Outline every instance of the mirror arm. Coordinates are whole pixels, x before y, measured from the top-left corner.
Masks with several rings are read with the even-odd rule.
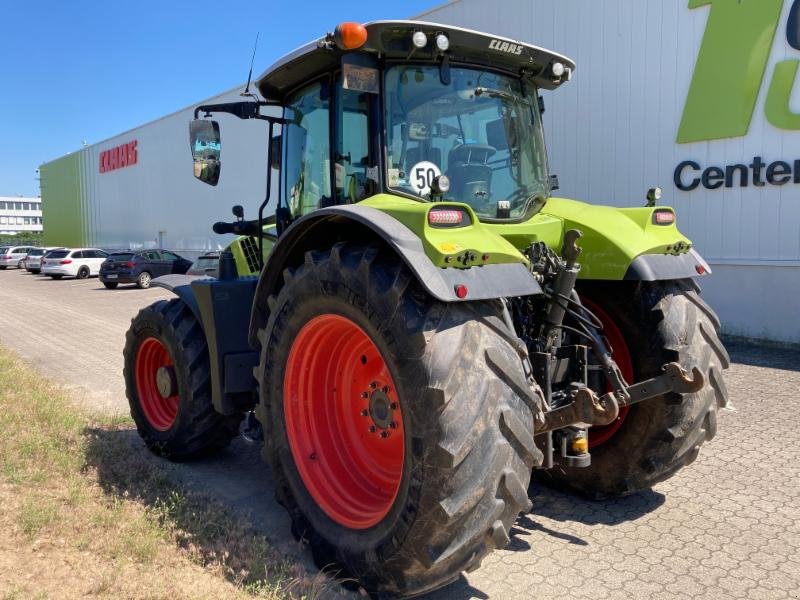
[[[276,123],[282,125],[287,122],[283,119],[267,119],[269,123],[268,131],[267,158],[267,172],[265,198],[259,207],[258,216],[258,225],[260,234],[258,238],[259,259],[262,269],[264,265],[263,244],[263,212],[270,199],[271,193],[272,152],[273,150],[273,144],[271,143],[273,136],[274,126]]]
[[[239,102],[212,104],[198,106],[194,111],[194,117],[196,120],[201,112],[205,113],[204,117],[209,117],[214,112],[221,112],[231,114],[241,119],[258,119],[270,121],[280,118],[260,114],[259,109],[263,106],[281,106],[281,103],[260,101],[258,102]]]

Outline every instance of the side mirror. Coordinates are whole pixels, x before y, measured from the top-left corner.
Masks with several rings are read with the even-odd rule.
[[[238,219],[243,219],[244,215],[244,210],[242,206],[240,205],[234,205],[232,208],[232,212],[234,216]]]
[[[196,119],[190,122],[190,147],[192,154],[194,166],[194,176],[202,182],[215,186],[219,180],[221,168],[221,145],[219,124],[215,121]]]

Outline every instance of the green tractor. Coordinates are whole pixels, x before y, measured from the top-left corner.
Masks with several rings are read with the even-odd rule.
[[[554,90],[569,80],[576,66],[568,58],[528,44],[461,28],[415,21],[382,21],[365,25],[347,23],[280,60],[259,79],[252,101],[199,106],[189,129],[195,177],[215,186],[222,172],[220,128],[210,115],[221,113],[265,122],[267,193],[255,219],[245,220],[241,207],[234,207],[235,221],[214,224],[214,231],[239,235],[221,256],[218,279],[168,275],[152,282],[173,291],[176,298],[144,308],[132,321],[124,350],[127,393],[139,432],[151,450],[177,461],[225,447],[241,428],[252,438],[263,439],[263,456],[271,466],[278,498],[291,515],[294,534],[308,541],[319,564],[336,564],[373,594],[411,596],[439,588],[478,566],[489,551],[506,546],[517,515],[532,509],[527,486],[535,469],[548,482],[593,497],[616,497],[652,487],[694,460],[702,444],[715,435],[717,410],[728,401],[722,373],[730,361],[718,337],[719,320],[699,295],[696,280],[711,270],[677,227],[671,207],[611,208],[554,197],[558,179],[549,173],[542,124],[542,90]],[[269,202],[275,177],[280,198]]]

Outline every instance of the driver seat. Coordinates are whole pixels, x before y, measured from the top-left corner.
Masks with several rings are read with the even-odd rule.
[[[492,168],[488,164],[488,160],[498,151],[493,146],[477,144],[458,144],[450,150],[448,157],[448,168],[447,175],[450,180],[452,196],[468,203],[472,200],[483,202],[488,201],[491,186]]]

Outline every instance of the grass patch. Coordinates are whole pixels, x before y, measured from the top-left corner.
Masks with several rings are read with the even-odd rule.
[[[286,559],[252,525],[207,496],[191,491],[180,483],[171,466],[146,451],[128,418],[88,417],[75,408],[67,394],[24,365],[9,352],[0,347],[0,500],[4,508],[0,513],[0,547],[17,549],[0,555],[0,586],[3,598],[102,596],[109,597],[188,598],[315,598],[331,587],[325,577],[307,575],[300,566]]]

